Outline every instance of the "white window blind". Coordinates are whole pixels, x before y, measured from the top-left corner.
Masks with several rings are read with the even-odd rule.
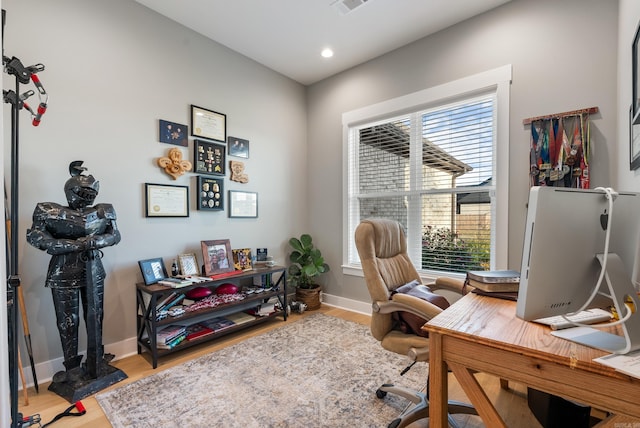
[[[349,124],[350,113],[344,116],[347,128],[346,199],[346,224],[350,237],[361,220],[368,218],[387,218],[399,221],[407,231],[408,251],[417,269],[435,276],[443,273],[462,274],[467,270],[495,269],[496,230],[507,225],[496,226],[497,203],[495,196],[500,183],[497,171],[508,171],[508,168],[497,168],[496,162],[498,151],[498,129],[499,84],[464,93],[472,95],[440,97],[442,101],[422,103],[412,110],[395,99],[393,103],[394,110],[409,112],[388,116],[371,114],[379,118],[374,121],[366,121],[367,110],[355,112],[358,119]],[[353,243],[349,242],[346,247],[346,266],[358,266],[359,260]],[[508,155],[508,149],[502,149],[502,156]]]

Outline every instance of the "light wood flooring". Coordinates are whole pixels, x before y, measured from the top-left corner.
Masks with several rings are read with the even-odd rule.
[[[157,369],[153,371],[148,354],[130,356],[114,362],[113,365],[122,369],[129,377],[110,388],[115,388],[176,365],[242,341],[282,325],[278,320],[258,325],[254,328],[226,336],[218,340],[198,346],[161,358]],[[526,386],[510,383],[509,390],[500,389],[499,379],[485,374],[478,374],[478,378],[509,427],[526,428],[539,428],[540,426],[530,412],[526,403]],[[24,405],[23,392],[19,393],[19,412],[26,416],[39,414],[43,424],[50,421],[59,413],[71,405],[66,400],[47,390],[49,384],[43,384],[38,386],[40,391],[37,395],[32,387],[27,390],[29,405]],[[91,396],[82,401],[88,413],[80,417],[66,417],[52,424],[52,428],[59,427],[69,428],[82,427],[102,428],[111,426],[95,398]],[[368,316],[324,305],[319,310],[302,314],[292,314],[289,320],[319,312],[367,325],[370,321]],[[455,416],[463,428],[480,428],[484,426],[477,416]],[[450,376],[450,398],[468,402],[454,378]],[[418,421],[411,426],[418,428],[429,426],[425,421]],[[398,374],[398,384],[402,384],[402,380]],[[390,372],[389,379],[394,379],[394,375]],[[344,423],[349,426],[348,420]]]

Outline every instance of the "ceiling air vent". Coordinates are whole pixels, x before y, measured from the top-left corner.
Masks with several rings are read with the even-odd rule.
[[[349,13],[366,3],[369,0],[337,0],[331,4],[340,14],[345,15]]]

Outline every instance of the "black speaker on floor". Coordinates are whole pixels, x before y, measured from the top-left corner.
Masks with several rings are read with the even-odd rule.
[[[527,388],[528,394],[527,400],[529,408],[543,428],[590,428],[592,422],[590,417],[591,407],[586,405],[579,404],[554,395],[531,388]]]

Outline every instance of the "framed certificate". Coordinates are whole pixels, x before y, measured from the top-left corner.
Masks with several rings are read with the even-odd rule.
[[[219,141],[226,143],[226,115],[222,113],[217,112],[193,105],[191,105],[191,135],[195,137],[199,137]]]
[[[258,217],[258,196],[256,192],[233,191],[229,191],[229,217],[252,218]]]
[[[188,186],[166,185],[159,184],[145,183],[145,217],[189,217],[189,201]]]

